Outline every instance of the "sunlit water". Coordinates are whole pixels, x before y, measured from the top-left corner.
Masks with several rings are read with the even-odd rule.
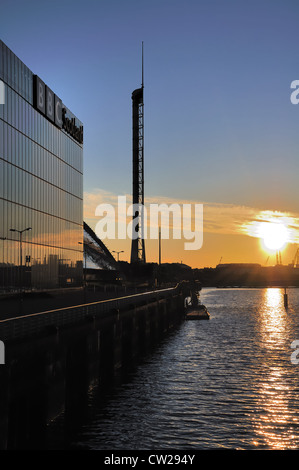
[[[291,347],[292,342],[299,339],[299,289],[289,289],[289,309],[284,308],[282,289],[204,289],[200,297],[210,311],[211,317],[210,321],[196,321],[184,322],[135,368],[129,374],[124,382],[103,394],[96,389],[90,391],[88,416],[72,441],[72,446],[94,449],[126,449],[130,450],[157,449],[294,449],[299,448],[299,365],[290,359],[296,350]]]

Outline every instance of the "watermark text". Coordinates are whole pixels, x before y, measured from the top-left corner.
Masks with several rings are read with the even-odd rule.
[[[3,82],[3,81],[0,80],[0,105],[3,104],[5,104],[5,86]]]
[[[291,93],[290,99],[292,104],[297,105],[299,102],[299,80],[292,80],[290,88],[295,90]]]
[[[118,196],[118,201],[116,209],[112,204],[101,204],[96,207],[95,216],[102,218],[96,224],[95,231],[98,237],[103,240],[108,239],[135,239],[139,238],[146,239],[159,239],[159,230],[161,239],[171,239],[171,233],[174,240],[185,239],[184,250],[198,250],[202,247],[203,241],[203,204],[151,204],[147,207],[141,204],[132,204],[127,207],[126,196]],[[127,217],[130,221],[127,224]]]
[[[4,341],[0,341],[0,365],[6,364],[5,363],[5,346],[3,342]]]
[[[298,365],[299,363],[299,340],[296,340],[291,343],[291,348],[296,350],[291,354],[291,363],[295,365]]]

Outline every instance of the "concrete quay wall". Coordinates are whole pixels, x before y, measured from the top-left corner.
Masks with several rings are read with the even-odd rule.
[[[111,381],[122,368],[143,355],[169,331],[184,319],[184,296],[175,290],[168,289],[156,296],[133,296],[124,302],[116,302],[109,304],[110,308],[89,309],[89,313],[75,323],[69,323],[59,326],[53,322],[40,329],[39,334],[35,328],[32,336],[25,334],[26,328],[16,329],[16,338],[5,341],[5,364],[0,366],[0,449],[42,448],[46,438],[48,423],[62,413],[65,420],[72,421],[72,417],[77,417],[87,399],[89,389],[94,385]],[[5,332],[11,334],[11,325]]]

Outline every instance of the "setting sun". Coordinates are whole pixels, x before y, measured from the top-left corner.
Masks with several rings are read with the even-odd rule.
[[[249,236],[254,237],[259,239],[259,244],[260,252],[265,252],[269,255],[280,252],[283,250],[287,252],[287,257],[291,256],[288,251],[293,249],[291,245],[299,243],[299,219],[295,214],[284,212],[267,210],[269,211],[260,211],[255,214],[253,213],[252,219],[240,226],[240,231]]]
[[[259,229],[259,235],[262,240],[264,247],[268,250],[279,250],[283,248],[288,241],[289,236],[288,235],[288,230],[283,224],[274,222],[261,222]]]

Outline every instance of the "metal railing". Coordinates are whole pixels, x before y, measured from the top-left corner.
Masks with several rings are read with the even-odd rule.
[[[156,301],[163,297],[173,295],[176,291],[178,286],[168,288],[141,293],[105,300],[79,305],[67,307],[20,316],[2,320],[0,320],[0,340],[10,340],[22,338],[35,335],[51,327],[59,328],[60,327],[77,323],[89,317],[105,318],[113,309],[121,310],[131,305],[137,305],[143,302]]]

